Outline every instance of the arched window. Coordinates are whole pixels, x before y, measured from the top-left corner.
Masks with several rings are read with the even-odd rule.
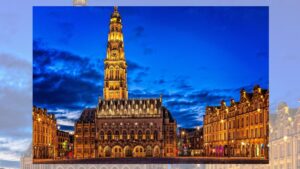
[[[156,131],[154,131],[154,140],[158,140],[158,132]]]
[[[111,80],[113,77],[113,70],[114,69],[110,68],[110,73],[108,74],[111,76],[109,76]]]
[[[138,131],[138,140],[142,140],[142,131]]]
[[[110,140],[112,139],[112,135],[111,131],[108,131],[107,137],[109,141]]]
[[[148,129],[146,132],[146,140],[150,140],[150,131]]]
[[[133,140],[134,140],[134,131],[132,130],[130,135],[130,139]]]
[[[123,134],[123,140],[127,140],[127,133],[124,129]]]

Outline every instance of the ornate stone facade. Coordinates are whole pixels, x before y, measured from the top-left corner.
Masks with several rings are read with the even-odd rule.
[[[156,99],[141,99],[119,100],[100,100],[97,109],[96,127],[97,126],[98,157],[171,157],[176,156],[176,123],[167,109],[162,106],[162,98]]]
[[[108,40],[107,49],[107,53],[106,58],[104,62],[105,66],[104,79],[104,87],[103,91],[105,99],[128,99],[127,78],[127,66],[125,58],[123,37],[121,17],[116,6],[110,20]]]
[[[104,99],[99,98],[96,109],[85,110],[76,125],[75,136],[75,158],[119,157],[171,157],[176,156],[176,123],[171,114],[162,104],[162,97],[158,98],[144,99],[128,99],[127,78],[127,66],[124,54],[124,47],[122,30],[121,17],[116,7],[115,7],[110,20],[110,29],[108,38],[107,55],[104,62],[105,66],[104,71],[104,85],[103,89]]]
[[[230,106],[226,106],[225,101],[222,101],[220,106],[213,107],[209,106],[206,109],[206,113],[204,117],[204,140],[205,152],[207,156],[231,156],[254,157],[259,157],[268,158],[268,146],[269,111],[269,94],[268,90],[262,90],[259,86],[255,86],[252,93],[246,93],[246,91],[242,89],[240,93],[240,102],[236,102],[232,99],[230,102]]]
[[[48,114],[46,109],[37,108],[34,105],[32,114],[33,116],[33,141],[32,145],[33,151],[33,158],[36,159],[52,159],[57,157],[57,137],[56,132],[57,128],[56,121],[54,114]]]
[[[75,135],[74,142],[74,157],[79,159],[86,158],[95,158],[96,156],[96,151],[95,147],[96,147],[95,143],[96,137],[95,117],[95,113],[96,109],[92,108],[90,109],[85,109],[82,113],[79,119],[76,121],[75,126],[75,132],[74,137]]]

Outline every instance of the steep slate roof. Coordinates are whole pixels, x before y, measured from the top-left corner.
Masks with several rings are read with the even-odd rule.
[[[88,123],[91,122],[95,122],[95,120],[96,108],[86,108],[86,110],[85,108],[81,114],[80,118],[76,121],[78,122]]]

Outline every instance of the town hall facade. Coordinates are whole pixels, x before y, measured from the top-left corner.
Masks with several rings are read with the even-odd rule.
[[[121,17],[118,10],[116,6],[110,20],[106,60],[104,62],[104,77],[103,98],[99,98],[96,109],[88,109],[84,110],[81,116],[75,125],[75,133],[74,158],[90,158],[111,157],[115,158],[122,157],[173,157],[177,155],[176,142],[176,122],[167,108],[162,105],[162,97],[154,98],[150,98],[132,99],[128,98],[127,73],[127,65],[125,57]]]

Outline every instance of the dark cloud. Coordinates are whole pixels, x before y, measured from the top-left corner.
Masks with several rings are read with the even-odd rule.
[[[144,77],[148,75],[149,67],[145,67],[138,64],[132,61],[128,60],[127,61],[127,67],[128,65],[127,71],[128,69],[128,74],[127,79],[129,84],[134,84],[141,83],[143,81]]]
[[[35,42],[33,69],[33,77],[34,81],[33,92],[33,96],[34,104],[45,106],[49,109],[65,109],[75,111],[80,111],[85,107],[92,107],[96,104],[98,96],[102,96],[102,82],[103,76],[101,72],[102,68],[100,68],[85,57],[63,51],[52,49],[48,49],[44,46]],[[158,98],[162,93],[164,104],[171,112],[180,126],[191,127],[201,125],[203,116],[205,112],[205,107],[209,105],[219,105],[221,100],[229,101],[234,96],[238,96],[242,87],[249,92],[251,92],[255,84],[264,81],[264,78],[257,79],[257,82],[237,88],[201,90],[196,90],[189,83],[189,77],[178,76],[174,80],[168,81],[161,77],[154,81],[154,84],[163,85],[170,84],[173,91],[172,93],[163,87],[157,90],[149,89],[129,90],[129,98]],[[128,83],[140,84],[147,75],[149,68],[138,64],[128,59]],[[75,119],[71,119],[65,116],[59,116],[59,119],[74,123]],[[65,130],[71,129],[69,125],[61,124],[61,127]]]
[[[138,72],[140,73],[136,74],[135,79],[134,77],[133,83],[141,83],[145,77],[145,76],[149,75],[145,72]]]
[[[212,90],[203,90],[201,91],[197,91],[192,93],[188,95],[187,94],[187,99],[196,101],[200,103],[204,106],[215,105],[219,105],[222,99],[223,100],[227,100],[227,101],[231,99],[232,97],[233,96],[224,95],[217,93]],[[220,93],[222,93],[221,91]]]
[[[186,110],[178,111],[174,110],[176,111],[172,111],[173,117],[174,115],[177,121],[177,124],[181,127],[187,127],[187,128],[199,126],[203,124],[203,121],[201,121],[201,118],[198,118],[204,116],[198,112],[194,110]]]
[[[193,87],[192,86],[188,84],[188,79],[190,78],[186,77],[182,77],[180,76],[178,77],[172,82],[173,86],[174,87],[179,90],[188,91],[193,90]]]
[[[74,54],[68,52],[55,49],[49,49],[38,44],[40,43],[35,41],[33,55],[33,101],[35,105],[45,107],[49,109],[57,109],[80,110],[87,106],[96,105],[97,99],[99,95],[102,95],[102,82],[103,76],[98,67],[85,57]]]
[[[129,72],[142,71],[148,71],[149,69],[149,67],[145,67],[138,64],[137,63],[130,60],[125,61],[127,62],[127,68]]]
[[[96,105],[97,97],[102,94],[102,86],[101,86],[95,82],[86,81],[81,79],[77,77],[57,75],[58,74],[44,74],[43,81],[34,83],[33,94],[33,98],[34,104],[41,105],[47,105],[48,108],[66,108],[72,110],[80,109],[92,105]]]
[[[168,90],[164,89],[158,91],[154,91],[150,92],[152,90],[146,89],[140,89],[138,90],[133,90],[129,91],[129,96],[132,98],[155,98],[160,97],[160,94],[162,94],[163,102],[164,106],[165,106],[169,109],[173,116],[177,121],[178,124],[183,127],[193,127],[197,126],[202,125],[202,118],[205,112],[205,107],[208,105],[219,105],[221,100],[230,100],[231,96],[223,94],[221,90],[217,91],[212,90],[190,91],[178,90],[174,93],[169,93]]]

